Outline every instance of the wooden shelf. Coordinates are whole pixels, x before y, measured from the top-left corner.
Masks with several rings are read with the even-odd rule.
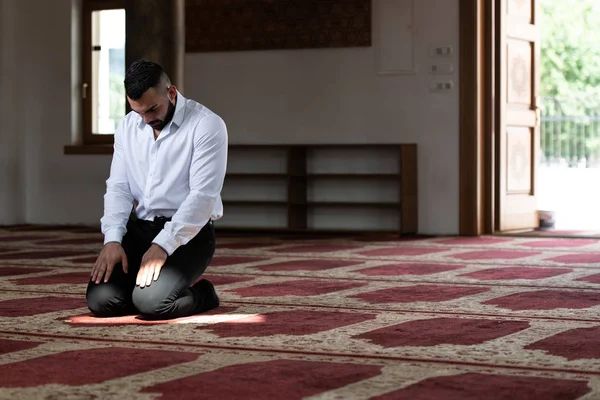
[[[313,178],[320,178],[343,179],[398,179],[400,174],[396,173],[361,173],[357,174],[343,173],[309,173],[306,177]]]
[[[308,202],[304,204],[297,204],[300,205],[305,205],[309,207],[321,207],[344,208],[375,208],[373,209],[382,208],[392,208],[397,209],[400,203],[398,202],[351,202],[317,201],[315,202]]]
[[[366,202],[358,201],[354,202],[346,201],[308,201],[306,202],[289,202],[289,206],[306,207],[320,207],[343,208],[371,208],[375,209],[380,208],[398,208],[400,202]]]
[[[253,206],[287,206],[289,203],[286,201],[281,201],[259,200],[223,200],[223,205],[238,206],[248,205]]]
[[[220,234],[231,234],[236,236],[242,233],[246,233],[250,235],[258,233],[272,233],[274,232],[286,234],[293,234],[304,235],[308,234],[321,235],[350,235],[354,236],[358,235],[363,236],[369,236],[390,235],[397,234],[397,230],[392,229],[386,230],[373,230],[333,228],[315,228],[297,229],[270,227],[239,227],[219,226],[219,230]]]
[[[398,179],[400,174],[394,173],[361,173],[357,174],[341,173],[318,173],[296,174],[263,172],[252,172],[250,173],[227,173],[225,178],[230,178],[241,179],[245,178],[260,179],[270,179],[294,177],[319,178],[342,179]]]
[[[286,172],[236,172],[226,174],[226,184],[235,180],[281,180],[287,192],[286,200],[223,200],[224,206],[242,206],[287,207],[287,226],[283,228],[269,228],[258,226],[254,230],[259,231],[272,230],[294,232],[324,232],[357,231],[352,229],[319,229],[309,227],[309,215],[315,208],[325,208],[336,209],[336,215],[343,215],[344,210],[348,210],[348,217],[354,217],[362,210],[397,210],[399,234],[418,234],[417,163],[417,149],[415,144],[360,144],[282,145],[278,144],[270,145],[230,145],[230,149],[235,149],[238,156],[245,151],[255,152],[254,157],[258,154],[268,158],[268,151],[273,150],[285,157]],[[341,184],[352,185],[352,180],[374,180],[383,185],[393,184],[399,187],[399,200],[391,202],[363,201],[308,201],[309,185],[321,179],[337,180],[336,188]],[[391,155],[398,166],[396,172],[351,172],[355,158],[351,155],[357,152],[368,151],[375,154],[366,162],[370,165],[379,162],[379,152]],[[342,162],[342,168],[348,166],[349,173],[309,172],[309,161],[315,153],[326,154],[331,151],[345,153],[348,160],[347,165]],[[228,230],[252,231],[253,227],[223,227]],[[339,154],[333,157],[332,162],[339,164]],[[378,232],[390,233],[389,229],[382,229]],[[330,168],[329,160],[325,158],[325,165]],[[386,163],[387,168],[379,170],[390,170]],[[339,165],[334,170],[340,171]],[[260,191],[258,184],[256,190]]]
[[[246,178],[250,179],[250,178],[254,179],[258,178],[259,179],[268,179],[287,178],[289,174],[283,173],[263,173],[257,172],[255,173],[227,173],[226,178],[242,179]]]

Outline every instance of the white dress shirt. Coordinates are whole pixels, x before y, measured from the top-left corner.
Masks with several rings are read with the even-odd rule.
[[[117,127],[114,137],[114,152],[104,200],[104,214],[101,220],[101,229],[105,237],[104,242],[121,242],[126,232],[126,225],[133,207],[138,218],[152,221],[155,216],[172,217],[153,241],[171,255],[179,246],[184,245],[196,235],[208,221],[221,218],[223,214],[221,192],[226,170],[228,139],[226,125],[220,117],[199,103],[185,98],[178,92],[176,107],[172,120],[163,129],[155,141],[153,128],[145,123],[140,115],[132,111],[126,115]]]

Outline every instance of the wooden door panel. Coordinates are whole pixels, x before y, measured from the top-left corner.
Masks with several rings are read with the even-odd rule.
[[[531,22],[532,16],[533,15],[532,8],[532,2],[529,0],[509,0],[507,7],[507,13],[512,16],[525,20],[527,22]]]
[[[496,226],[498,231],[507,231],[534,228],[539,227],[536,196],[536,173],[539,154],[539,123],[537,102],[539,87],[539,33],[536,24],[536,0],[497,0],[497,11],[500,18],[497,28],[497,48],[496,69],[498,100],[496,124],[497,140],[497,165]]]
[[[507,71],[508,75],[507,84],[507,91],[508,95],[507,102],[510,104],[523,104],[527,106],[531,106],[532,98],[532,46],[530,42],[526,41],[509,39],[507,45]]]
[[[518,194],[530,195],[533,191],[534,187],[532,180],[532,167],[531,169],[532,159],[533,135],[532,129],[524,127],[512,127],[507,129],[507,147],[507,159],[506,161],[508,169],[506,187],[506,192],[511,195]]]
[[[503,217],[503,224],[507,227],[506,231],[522,229],[539,225],[539,221],[537,213],[532,213],[531,210],[537,208],[537,203],[534,197],[525,197],[519,198],[513,197],[509,197],[506,202],[506,207],[511,209],[511,213],[506,213]]]

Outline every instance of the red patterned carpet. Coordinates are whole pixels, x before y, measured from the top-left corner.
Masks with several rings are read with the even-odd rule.
[[[102,237],[91,229],[23,227],[0,229],[0,398],[36,398],[171,399],[193,398],[212,399],[390,399],[499,400],[600,399],[600,240],[519,237],[449,238],[425,238],[414,240],[315,239],[311,240],[259,237],[220,237],[213,265],[206,271],[222,298],[222,307],[208,314],[162,322],[144,321],[135,318],[93,319],[85,307],[84,292],[90,269]]]

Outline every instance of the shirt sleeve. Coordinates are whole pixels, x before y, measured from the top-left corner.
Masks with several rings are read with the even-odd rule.
[[[215,115],[207,118],[200,122],[194,133],[194,147],[190,170],[190,192],[170,221],[166,223],[163,229],[155,238],[153,242],[165,250],[169,256],[180,246],[188,243],[208,222],[213,212],[215,205],[219,198],[222,189],[226,171],[228,140],[226,125],[221,118]]]
[[[124,154],[122,135],[124,121],[121,121],[116,130],[114,136],[114,149],[110,172],[110,175],[106,182],[107,188],[104,198],[104,214],[101,220],[101,229],[104,236],[104,244],[111,242],[121,242],[126,232],[126,225],[132,210],[134,198],[130,190]]]

